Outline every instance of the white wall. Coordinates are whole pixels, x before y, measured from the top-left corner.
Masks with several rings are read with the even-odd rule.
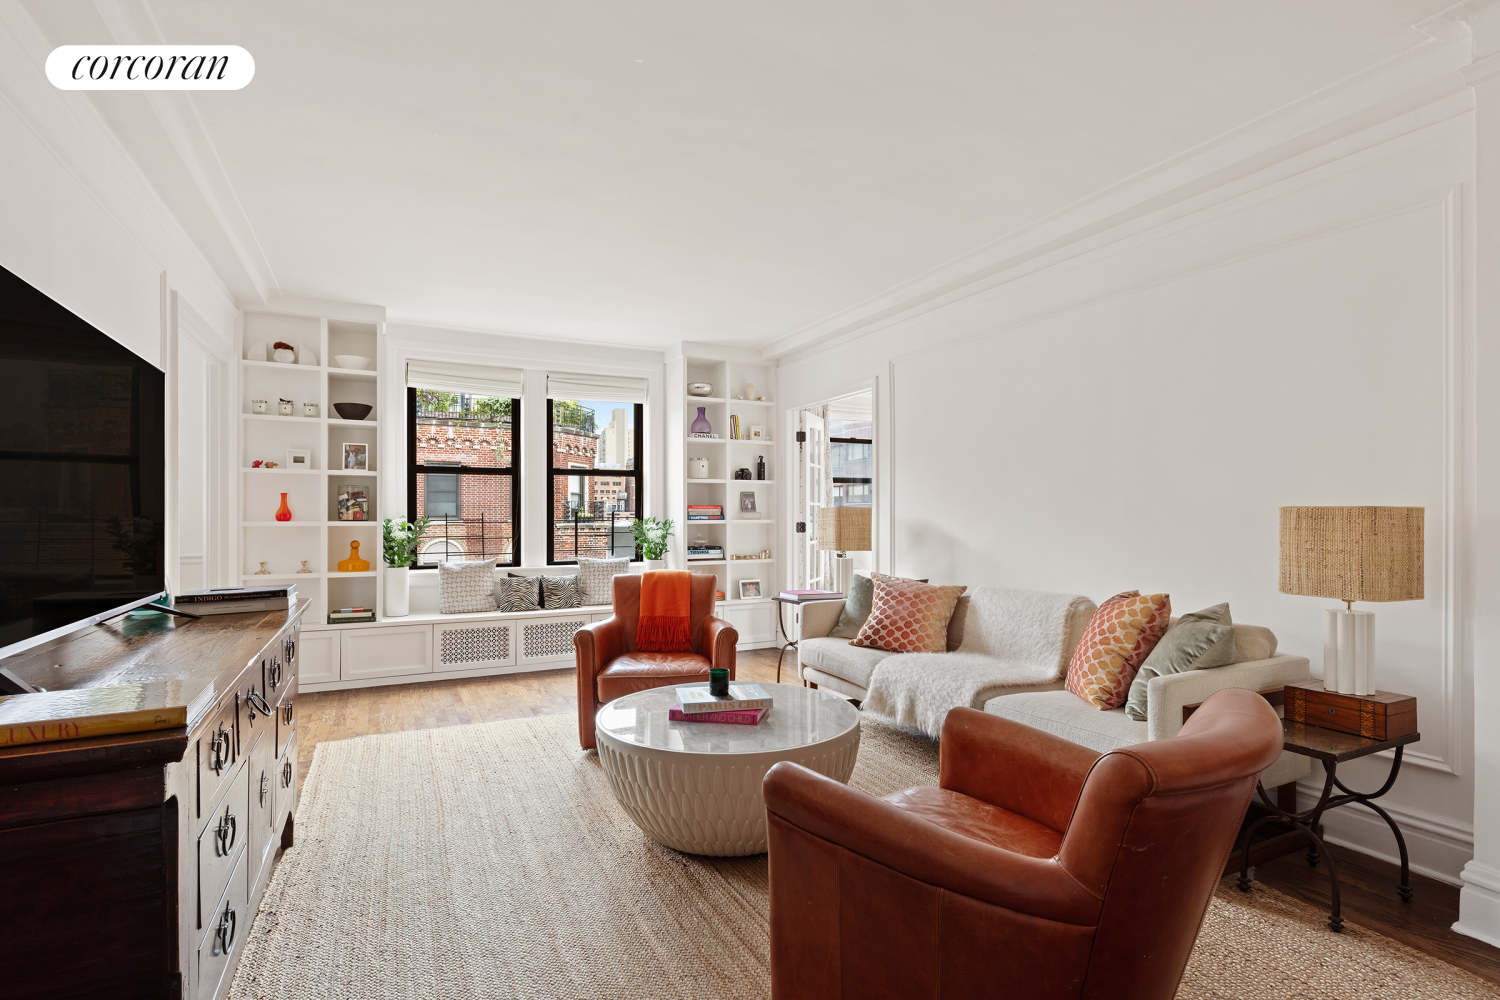
[[[1472,660],[1464,643],[1469,597],[1463,559],[1473,531],[1470,490],[1474,388],[1466,379],[1465,359],[1472,350],[1470,253],[1474,143],[1470,95],[1445,75],[1438,100],[1292,150],[1267,150],[1213,186],[1142,208],[1125,224],[1087,229],[1006,272],[976,272],[967,286],[883,318],[840,342],[787,355],[779,372],[785,406],[829,398],[851,382],[876,379],[879,563],[890,571],[942,581],[1084,593],[1098,601],[1127,588],[1169,592],[1179,613],[1227,600],[1236,619],[1270,626],[1284,651],[1306,654],[1320,672],[1322,609],[1329,602],[1277,593],[1278,506],[1302,504],[1416,504],[1427,508],[1426,600],[1378,606],[1379,687],[1417,695],[1422,736],[1390,797],[1419,869],[1454,881],[1472,850]],[[1396,849],[1384,828],[1347,808],[1325,818],[1332,838],[1394,859]],[[1388,762],[1369,758],[1340,769],[1354,788],[1378,785]]]

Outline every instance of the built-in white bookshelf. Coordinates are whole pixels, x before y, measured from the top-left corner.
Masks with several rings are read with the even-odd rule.
[[[296,583],[299,595],[313,600],[303,626],[311,631],[326,627],[328,608],[369,607],[379,610],[381,559],[379,492],[379,393],[382,322],[337,316],[246,310],[240,316],[237,392],[240,489],[238,495],[240,583]],[[362,521],[340,520],[338,496],[349,485],[365,489],[369,517]],[[371,565],[368,571],[342,572],[337,569],[357,540],[360,557]],[[372,408],[362,420],[342,418],[334,408],[335,403],[365,404]],[[344,469],[345,445],[364,446],[365,469]],[[270,360],[277,341],[295,346],[296,360],[290,363]],[[275,519],[284,492],[292,517],[288,522]],[[308,452],[307,466],[294,466],[289,453],[294,450]],[[367,358],[368,366],[361,368],[339,363],[338,359]],[[253,413],[253,400],[266,400],[267,413]],[[282,399],[292,403],[290,416],[277,412]],[[254,462],[276,462],[276,468],[255,467]],[[306,404],[316,404],[316,414],[308,415]],[[268,574],[256,572],[265,561]],[[309,572],[299,572],[305,559]]]
[[[769,644],[775,620],[769,599],[780,590],[779,508],[775,477],[777,450],[774,392],[774,369],[770,364],[684,355],[668,364],[667,515],[677,523],[669,560],[672,567],[716,573],[725,596],[719,612],[737,625],[744,639]],[[723,560],[687,560],[689,546],[700,539],[723,549]],[[720,505],[725,515],[723,521],[688,521],[689,505]],[[749,599],[739,597],[741,581],[760,580],[761,597]],[[701,410],[715,438],[694,437],[692,427]],[[707,461],[707,476],[698,479],[690,476],[693,458]],[[686,389],[691,383],[706,383],[713,388],[708,396],[693,396]],[[754,498],[755,513],[742,512],[742,493]],[[756,479],[758,458],[764,460],[766,479]],[[750,480],[734,478],[739,469],[749,469]],[[770,556],[736,559],[730,556],[754,556],[764,550]]]

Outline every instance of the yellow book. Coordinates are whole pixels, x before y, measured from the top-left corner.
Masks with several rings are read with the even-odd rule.
[[[197,721],[214,700],[213,683],[203,680],[188,680],[32,693],[0,697],[0,748],[7,747],[185,727]]]

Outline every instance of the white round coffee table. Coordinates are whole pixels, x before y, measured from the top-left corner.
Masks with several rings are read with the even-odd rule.
[[[668,712],[678,701],[672,686],[638,692],[605,704],[596,717],[596,740],[600,761],[617,799],[642,831],[663,845],[691,854],[722,856],[753,855],[767,851],[766,816],[761,787],[766,770],[779,761],[792,761],[844,783],[855,766],[860,734],[859,713],[847,700],[821,691],[787,684],[760,684],[773,699],[773,707],[759,726],[669,721]]]

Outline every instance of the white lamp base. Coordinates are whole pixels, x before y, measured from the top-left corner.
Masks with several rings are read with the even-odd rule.
[[[832,581],[834,590],[847,596],[852,585],[853,569],[853,559],[843,554],[835,554],[832,559]]]
[[[1368,695],[1375,693],[1373,678],[1374,615],[1368,611],[1338,608],[1325,610],[1324,683],[1327,690],[1345,694]]]

